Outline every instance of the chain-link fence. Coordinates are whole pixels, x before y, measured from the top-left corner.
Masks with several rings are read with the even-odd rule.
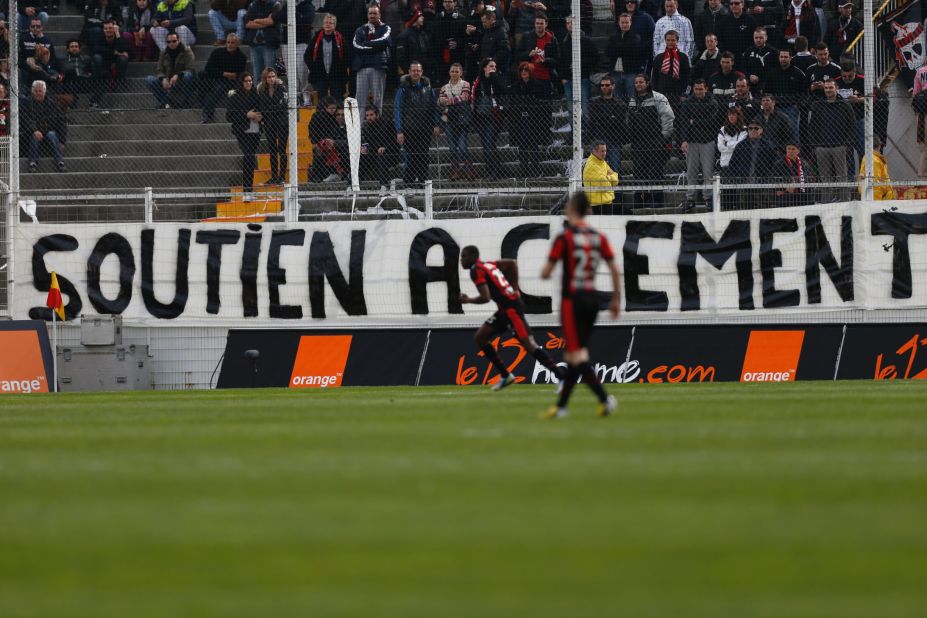
[[[292,166],[300,197],[292,216],[322,216],[397,205],[415,208],[425,202],[425,181],[432,182],[434,213],[465,211],[512,196],[499,189],[556,187],[554,203],[571,178],[590,188],[638,186],[638,190],[596,191],[600,212],[700,211],[855,199],[865,150],[865,103],[872,100],[877,153],[873,180],[903,181],[927,177],[922,109],[917,107],[923,74],[910,70],[926,56],[894,51],[891,23],[906,19],[896,0],[880,7],[873,36],[876,90],[868,94],[862,71],[865,38],[859,20],[836,6],[809,12],[800,28],[807,40],[793,35],[794,14],[764,15],[758,2],[710,7],[685,2],[675,16],[632,3],[582,14],[578,93],[573,92],[572,21],[555,10],[544,17],[520,3],[484,16],[468,3],[416,17],[411,3],[382,3],[377,15],[365,15],[366,3],[300,2],[297,7],[295,97],[287,97],[287,44],[276,45],[288,17],[285,5],[257,2],[240,15],[229,2],[214,10],[206,0],[181,2],[179,20],[193,16],[188,27],[159,28],[158,8],[93,1],[86,6],[62,5],[47,18],[24,19],[19,64],[21,193],[39,204],[40,218],[73,221],[149,216],[153,221],[279,216],[288,202],[285,186]],[[790,189],[738,195],[740,187],[770,183],[795,185]],[[746,35],[731,38],[726,24],[743,9]],[[244,83],[242,78],[264,66],[277,72]],[[583,111],[580,126],[571,114],[574,93]],[[522,212],[523,205],[513,201],[491,211]],[[715,205],[714,177],[719,175],[724,199]],[[357,100],[357,119],[342,101],[349,94]],[[245,23],[263,24],[259,12],[268,11],[272,25],[245,28]],[[353,192],[352,150],[357,153],[357,192]],[[39,81],[47,84],[45,95],[32,90]],[[808,190],[813,183],[831,184],[831,189]]]

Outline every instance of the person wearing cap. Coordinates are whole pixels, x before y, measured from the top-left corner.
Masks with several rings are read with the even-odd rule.
[[[847,48],[863,31],[863,23],[852,16],[853,4],[850,0],[838,0],[838,16],[831,20],[827,29],[826,41],[830,50],[831,57],[839,59]],[[857,44],[862,45],[864,40],[861,38]]]
[[[772,181],[783,184],[787,186],[775,190],[776,202],[777,206],[796,206],[807,205],[810,201],[806,186],[806,183],[810,181],[808,164],[801,158],[800,147],[797,140],[791,139],[786,143],[784,156],[780,156],[772,170]]]
[[[775,147],[764,135],[764,127],[761,119],[755,118],[748,121],[747,126],[747,138],[738,144],[732,155],[730,163],[730,173],[735,180],[744,183],[756,183],[763,182],[770,177],[774,166],[779,155]],[[751,203],[755,206],[763,206],[762,193],[758,194],[752,191],[742,193],[742,204]]]
[[[405,25],[405,30],[397,37],[395,49],[397,66],[404,74],[408,74],[411,63],[416,61],[422,64],[425,76],[429,76],[433,74],[431,61],[432,57],[431,41],[429,33],[424,30],[425,18],[421,11],[415,11]]]
[[[833,79],[824,83],[824,98],[814,102],[811,107],[808,122],[808,138],[814,147],[814,154],[821,182],[847,182],[847,155],[848,145],[854,142],[855,115],[849,103],[837,96],[837,84]],[[822,194],[822,201],[836,202],[846,198],[846,190],[829,188]]]
[[[873,136],[873,174],[871,179],[875,186],[873,188],[873,200],[892,200],[897,198],[893,187],[888,185],[878,186],[880,183],[891,183],[890,174],[887,165],[887,161],[883,153],[883,143],[880,136],[877,134]],[[859,189],[861,197],[864,197],[863,192],[863,184],[862,182],[866,175],[866,161],[863,157],[860,167],[859,176],[860,185]]]
[[[666,42],[665,35],[672,30],[677,33],[679,50],[691,59],[695,54],[695,38],[694,31],[691,21],[686,17],[678,12],[678,0],[664,0],[665,15],[656,22],[652,39],[653,45],[652,57],[659,55],[666,49]]]

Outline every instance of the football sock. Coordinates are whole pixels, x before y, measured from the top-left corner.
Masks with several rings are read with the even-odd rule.
[[[579,376],[579,370],[577,366],[569,365],[562,380],[563,384],[559,397],[557,405],[560,408],[566,408],[570,396]]]
[[[533,353],[534,358],[543,366],[552,372],[556,376],[558,380],[562,380],[564,376],[564,372],[550,357],[545,351],[537,347]]]
[[[481,350],[489,360],[496,368],[504,379],[509,375],[509,371],[499,357],[492,345],[488,344],[481,347]]]
[[[607,398],[607,395],[591,364],[587,361],[582,363],[578,367],[579,372],[583,377],[585,382],[596,395],[600,402],[605,402]]]

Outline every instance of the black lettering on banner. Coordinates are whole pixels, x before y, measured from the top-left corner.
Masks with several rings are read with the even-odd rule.
[[[98,314],[120,314],[127,308],[131,301],[133,290],[133,282],[136,269],[133,250],[126,238],[116,233],[107,233],[98,240],[88,259],[87,266],[87,291],[90,302]],[[119,292],[115,300],[108,300],[102,293],[100,280],[101,274],[101,265],[110,254],[114,254],[119,261]]]
[[[236,245],[241,235],[239,230],[220,230],[216,231],[198,231],[196,235],[196,243],[208,245],[208,250],[206,268],[207,294],[207,301],[206,312],[212,314],[218,314],[221,303],[220,291],[221,273],[221,259],[223,245]]]
[[[298,305],[280,305],[280,287],[286,284],[286,270],[280,267],[280,255],[282,246],[303,246],[305,238],[305,230],[301,229],[293,230],[276,230],[272,232],[268,254],[267,269],[269,292],[269,314],[271,318],[290,319],[301,319],[303,315],[302,307]]]
[[[312,318],[325,318],[325,280],[327,279],[336,298],[347,315],[368,315],[364,293],[363,271],[366,235],[366,230],[353,230],[351,236],[351,244],[348,269],[350,278],[346,280],[336,258],[332,241],[328,232],[314,232],[310,243],[309,270],[309,291],[311,314]]]
[[[823,266],[828,276],[834,285],[842,301],[847,302],[854,300],[854,248],[852,232],[852,217],[844,215],[841,219],[841,261],[837,262],[823,228],[821,218],[815,215],[805,216],[806,262],[805,266],[807,295],[809,304],[821,304],[820,267]]]
[[[257,277],[262,237],[261,226],[254,224],[247,225],[249,231],[245,236],[240,275],[242,286],[243,317],[258,317],[257,282]]]
[[[672,239],[675,226],[673,222],[645,221],[637,221],[631,220],[626,223],[626,239],[623,247],[626,311],[667,311],[669,306],[667,293],[662,291],[641,290],[639,280],[640,276],[649,274],[649,260],[646,255],[638,253],[640,239],[645,238]]]
[[[681,246],[677,264],[682,311],[700,310],[700,295],[697,278],[696,259],[699,254],[719,271],[731,257],[736,255],[735,265],[737,273],[739,296],[739,309],[744,310],[754,310],[753,285],[752,245],[750,237],[750,220],[731,220],[718,242],[714,241],[701,222],[683,222],[681,226]]]
[[[800,305],[800,293],[798,289],[780,290],[775,289],[775,269],[782,266],[782,255],[780,250],[773,248],[774,234],[796,232],[798,228],[796,219],[761,219],[759,228],[760,246],[760,265],[762,277],[763,303],[763,308],[777,308],[795,306]]]
[[[39,238],[33,246],[32,267],[33,285],[39,292],[48,292],[51,286],[51,273],[47,270],[44,260],[45,254],[50,252],[69,251],[74,251],[78,249],[80,243],[73,236],[62,234],[55,234]],[[76,288],[72,282],[60,274],[56,274],[62,295],[67,297],[68,301],[64,307],[66,319],[72,319],[80,315],[82,308],[82,300]],[[44,306],[30,308],[28,315],[32,319],[52,321],[52,310]]]
[[[188,298],[189,286],[188,273],[191,230],[187,228],[178,229],[174,288],[174,295],[170,303],[162,303],[155,298],[153,266],[155,229],[146,229],[141,232],[142,274],[141,287],[143,299],[147,310],[152,316],[161,319],[174,319],[183,313]]]
[[[412,313],[418,315],[428,314],[427,283],[442,281],[447,284],[448,306],[448,314],[463,314],[463,309],[459,300],[460,290],[458,257],[459,259],[459,246],[445,230],[438,228],[430,228],[417,234],[411,243],[408,266]],[[426,262],[429,249],[436,245],[442,246],[444,261],[441,266],[427,266]]]
[[[908,237],[912,234],[927,234],[927,214],[916,214],[894,213],[876,213],[871,215],[872,236],[887,235],[893,236],[893,258],[892,298],[903,299],[911,298],[913,289]]]
[[[513,227],[503,238],[501,249],[501,258],[517,260],[519,248],[524,242],[535,239],[548,240],[550,236],[550,224],[529,223]],[[531,295],[521,291],[521,297],[527,314],[552,314],[552,297]]]

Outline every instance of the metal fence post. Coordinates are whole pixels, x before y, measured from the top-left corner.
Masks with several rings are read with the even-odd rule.
[[[721,211],[721,180],[720,175],[716,174],[712,179],[713,190],[712,191],[712,210],[715,214]]]
[[[425,218],[429,220],[433,219],[433,203],[434,197],[433,184],[433,180],[426,180],[424,184],[424,198]]]
[[[144,192],[144,222],[150,225],[153,221],[153,209],[154,205],[153,192],[153,187],[145,187]]]
[[[298,165],[298,117],[299,119],[297,68],[297,61],[296,6],[297,2],[286,2],[286,22],[287,40],[286,51],[288,111],[288,180],[285,187],[284,220],[288,222],[297,222],[299,210],[297,195],[298,191],[299,174]]]

